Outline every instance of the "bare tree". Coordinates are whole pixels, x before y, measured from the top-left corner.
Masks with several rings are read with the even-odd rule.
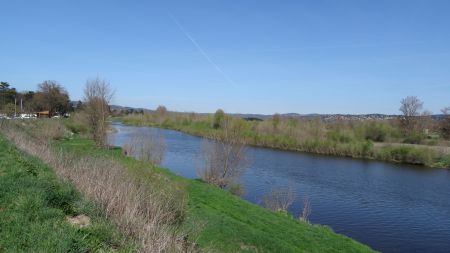
[[[87,119],[91,132],[92,136],[97,145],[101,146],[105,146],[107,141],[107,118],[109,115],[109,104],[113,96],[113,93],[108,82],[97,77],[96,79],[88,80],[86,83],[84,91],[84,109],[86,113],[88,120]]]
[[[288,209],[293,203],[295,199],[295,193],[294,188],[292,184],[290,184],[286,187],[282,187],[274,189],[267,194],[263,197],[263,206],[275,212],[284,211],[285,213]]]
[[[304,222],[309,223],[309,217],[311,213],[311,206],[310,201],[308,197],[305,197],[303,205],[303,208],[301,216],[300,215],[299,219]]]
[[[127,144],[125,144],[123,150],[125,150],[126,154],[132,156],[136,157],[137,159],[159,165],[162,161],[164,157],[166,147],[164,137],[156,133],[156,131],[146,131],[132,136]]]
[[[205,181],[221,188],[225,188],[236,181],[245,169],[246,161],[246,147],[241,137],[242,126],[239,121],[227,117],[224,120],[222,125],[223,131],[212,137],[216,140],[204,140],[202,147],[202,162],[198,170],[199,176]]]
[[[409,96],[401,100],[401,107],[398,109],[402,112],[403,116],[401,120],[403,126],[406,132],[410,132],[414,130],[416,123],[416,117],[420,115],[420,110],[421,110],[423,106],[423,102],[415,96]]]
[[[167,108],[163,105],[159,105],[156,110],[156,113],[160,116],[162,117],[166,115],[167,111]]]

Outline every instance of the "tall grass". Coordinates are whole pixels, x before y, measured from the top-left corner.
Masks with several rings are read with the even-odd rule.
[[[150,184],[149,181],[137,179],[129,175],[121,164],[113,160],[99,157],[87,156],[78,156],[58,150],[52,149],[48,138],[53,138],[57,136],[43,136],[39,127],[38,123],[30,123],[26,126],[19,122],[12,122],[2,129],[3,134],[20,149],[40,159],[53,168],[59,176],[72,182],[76,188],[97,203],[105,213],[109,219],[113,220],[124,233],[137,241],[141,252],[171,252],[180,251],[185,246],[180,240],[180,236],[177,229],[184,216],[184,196],[182,191],[164,185]],[[27,127],[27,131],[20,130]]]
[[[434,149],[425,147],[403,147],[400,143],[414,143],[427,144],[431,143],[424,134],[417,131],[404,135],[396,120],[383,120],[349,121],[340,120],[333,122],[325,122],[318,119],[308,120],[292,118],[282,118],[274,124],[273,119],[269,119],[262,121],[247,121],[234,117],[233,121],[239,121],[242,126],[240,133],[244,144],[267,147],[285,150],[290,150],[349,157],[381,160],[385,161],[418,164],[433,167],[450,167],[444,158],[444,155]],[[170,112],[163,115],[155,113],[133,114],[120,118],[126,124],[144,126],[155,126],[183,131],[190,134],[211,138],[220,135],[223,129],[213,127],[213,117],[209,115],[201,115]],[[398,144],[385,147],[373,144],[382,142]]]

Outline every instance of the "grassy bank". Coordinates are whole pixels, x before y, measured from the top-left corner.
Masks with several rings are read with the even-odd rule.
[[[177,176],[166,169],[125,156],[120,148],[105,149],[96,147],[91,140],[74,135],[69,135],[53,121],[19,122],[10,128],[13,133],[26,132],[28,137],[46,133],[41,129],[53,129],[49,132],[54,140],[49,143],[48,148],[28,141],[35,137],[24,140],[26,145],[20,142],[20,135],[8,133],[8,136],[23,148],[31,151],[35,149],[44,150],[39,157],[48,160],[50,164],[54,164],[59,175],[69,177],[79,189],[91,196],[100,206],[107,210],[111,209],[111,205],[105,205],[106,200],[95,196],[114,196],[121,192],[114,192],[116,188],[120,188],[120,182],[112,181],[107,185],[113,185],[102,193],[97,190],[97,194],[89,194],[89,187],[102,186],[103,178],[90,174],[92,170],[99,170],[91,164],[99,164],[106,169],[106,174],[98,174],[104,177],[111,177],[109,171],[113,168],[120,168],[126,171],[127,176],[138,179],[139,185],[148,185],[154,192],[146,190],[143,195],[148,197],[141,199],[143,207],[154,205],[150,200],[161,195],[162,203],[171,203],[161,207],[161,201],[155,201],[160,204],[158,209],[150,209],[150,214],[162,209],[172,208],[162,217],[157,216],[161,223],[166,224],[175,231],[176,238],[184,238],[182,244],[190,245],[184,249],[191,251],[224,252],[373,252],[370,248],[347,237],[335,233],[327,227],[305,223],[285,213],[276,213],[245,201],[225,191],[197,180],[192,180]],[[133,227],[125,226],[121,222],[122,216],[118,217],[115,212],[108,211],[110,220],[117,224],[119,229],[134,238],[137,234],[126,231],[137,231]],[[66,157],[75,157],[76,161],[71,160],[59,162],[59,157],[48,159],[47,148]],[[123,208],[141,203],[129,203],[128,197],[120,197],[119,202],[127,204]],[[170,219],[171,223],[167,224],[166,216],[176,212],[176,220]],[[181,197],[173,198],[174,192],[165,189],[176,189],[175,193],[180,193]],[[157,229],[153,233],[167,233],[167,229]],[[177,207],[172,201],[182,204],[183,208]],[[76,173],[86,173],[87,177],[82,177]],[[37,131],[29,129],[34,127],[42,130]],[[88,161],[88,163],[78,163],[78,161]],[[108,163],[99,162],[97,161],[108,161]],[[157,195],[158,191],[164,194]],[[179,247],[175,252],[181,251]],[[129,217],[125,220],[133,219]]]
[[[126,241],[124,236],[120,232],[118,228],[105,218],[95,204],[82,196],[70,183],[60,180],[55,174],[53,170],[38,160],[18,150],[0,135],[0,252],[108,252],[112,251],[119,252],[133,252],[135,248],[132,243]],[[84,215],[90,218],[90,225],[82,228],[67,221],[68,217],[83,217],[78,215]]]
[[[327,227],[307,224],[285,214],[272,212],[242,200],[236,196],[200,181],[187,179],[177,176],[165,169],[156,167],[149,164],[137,161],[122,154],[120,149],[105,150],[96,148],[90,140],[75,138],[68,140],[57,143],[68,151],[83,155],[92,155],[109,157],[118,161],[128,168],[135,176],[143,178],[150,173],[156,173],[185,189],[188,197],[186,215],[182,228],[200,248],[220,252],[372,252],[369,248],[344,236],[335,233]]]
[[[234,118],[233,121],[239,122],[242,140],[249,145],[296,151],[356,158],[371,159],[392,162],[422,165],[430,167],[450,168],[450,155],[431,146],[434,142],[425,140],[423,136],[415,134],[402,139],[398,130],[386,123],[375,122],[357,123],[326,124],[316,121],[284,120],[275,125],[273,121],[250,121]],[[190,134],[210,138],[221,134],[222,128],[214,128],[214,119],[208,116],[196,117],[183,114],[177,114],[170,116],[160,116],[156,114],[139,114],[116,118],[125,124],[137,126],[153,126],[181,131]],[[407,146],[397,145],[396,142],[403,142],[411,139],[417,139],[428,145]],[[374,145],[374,143],[382,141],[384,145]]]

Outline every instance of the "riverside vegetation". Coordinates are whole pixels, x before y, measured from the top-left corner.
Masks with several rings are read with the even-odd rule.
[[[0,188],[4,193],[0,214],[10,218],[6,228],[2,225],[0,244],[1,251],[56,251],[55,244],[49,243],[56,238],[57,230],[51,231],[55,227],[65,232],[58,246],[65,251],[107,251],[112,250],[151,252],[197,251],[220,252],[371,252],[370,248],[341,235],[336,234],[327,227],[302,222],[283,212],[273,212],[247,202],[227,192],[198,180],[192,180],[180,177],[151,163],[136,160],[123,154],[122,149],[98,147],[91,139],[83,137],[83,131],[73,135],[59,120],[37,120],[33,121],[11,121],[3,124],[1,132],[2,157],[1,176],[11,178],[2,182]],[[65,215],[86,214],[94,221],[90,227],[82,228],[73,227],[65,222]],[[22,178],[19,186],[32,185],[43,194],[31,195],[32,188],[17,190],[10,184],[19,177]],[[15,243],[19,234],[24,234],[31,225],[33,232],[27,232],[28,243]],[[47,201],[48,195],[54,196],[55,205]],[[67,122],[72,128],[74,122]],[[9,143],[16,144],[17,149]],[[38,240],[42,243],[33,243]]]
[[[239,125],[242,142],[251,145],[281,149],[357,158],[373,159],[385,161],[415,164],[435,167],[450,168],[450,142],[444,139],[440,134],[441,124],[448,124],[448,121],[437,122],[429,117],[418,117],[414,129],[406,131],[402,128],[402,123],[399,119],[355,121],[345,120],[339,120],[332,122],[325,122],[319,119],[303,119],[284,117],[276,114],[272,118],[264,120],[246,119],[226,115],[221,109],[214,114],[202,115],[191,113],[170,112],[161,106],[155,112],[135,113],[124,115],[117,115],[116,119],[121,121],[125,124],[139,126],[151,126],[177,130],[190,134],[210,138],[215,138],[222,135],[224,131],[222,125],[226,117]]]

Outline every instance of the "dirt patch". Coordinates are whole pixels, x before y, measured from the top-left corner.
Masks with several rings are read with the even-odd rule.
[[[250,245],[245,245],[247,244],[240,243],[240,247],[242,251],[258,252],[259,252],[258,248],[254,246]]]
[[[79,214],[81,215],[73,216],[66,216],[66,220],[71,224],[78,227],[83,228],[87,227],[91,225],[91,222],[89,217],[83,214]]]

